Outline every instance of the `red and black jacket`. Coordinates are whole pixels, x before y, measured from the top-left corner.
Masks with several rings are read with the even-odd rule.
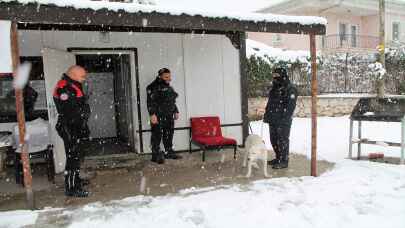
[[[87,101],[87,97],[85,95],[83,91],[82,84],[72,79],[65,74],[64,74],[61,80],[58,81],[54,90],[53,97],[56,108],[58,112],[58,122],[68,128],[75,132],[79,132],[88,131],[87,122],[90,116],[90,107]]]

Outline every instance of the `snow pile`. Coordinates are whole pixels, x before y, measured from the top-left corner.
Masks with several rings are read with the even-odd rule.
[[[114,11],[123,10],[130,13],[142,12],[147,13],[155,12],[162,13],[167,13],[173,15],[180,15],[184,14],[192,16],[201,15],[201,16],[217,18],[225,18],[250,21],[261,22],[290,23],[298,23],[302,25],[310,25],[317,24],[326,25],[327,23],[326,19],[321,17],[305,16],[291,16],[271,14],[267,14],[243,12],[231,12],[224,10],[223,11],[217,10],[206,10],[185,8],[185,7],[181,5],[163,6],[147,4],[111,2],[100,1],[78,0],[60,1],[62,0],[18,0],[16,1],[23,4],[32,3],[36,3],[46,5],[52,4],[61,7],[73,7],[79,9],[86,9],[88,8],[94,10],[106,9]],[[17,0],[0,0],[0,2],[14,2]]]
[[[36,222],[38,215],[38,211],[37,211],[16,210],[18,211],[0,212],[0,227],[5,228],[17,228],[26,226],[34,224]]]
[[[310,177],[292,178],[282,178],[257,181],[249,185],[235,185],[185,191],[181,193],[159,197],[149,197],[141,196],[103,203],[97,202],[75,209],[66,209],[58,211],[41,211],[34,227],[48,227],[47,222],[62,224],[69,224],[69,228],[98,227],[140,227],[144,228],[155,227],[180,228],[207,227],[216,228],[229,227],[236,228],[259,227],[330,228],[357,228],[361,227],[374,228],[386,227],[395,228],[405,228],[405,169],[401,166],[390,165],[367,162],[347,161],[338,164],[335,169],[317,178]],[[6,212],[8,216],[17,217],[13,220],[22,220],[16,216],[23,216],[15,212]],[[0,219],[0,226],[10,224],[10,220]],[[5,216],[0,212],[0,218]]]
[[[318,117],[318,159],[334,162],[338,162],[348,157],[349,147],[349,138],[350,120],[347,115],[342,117]],[[311,118],[294,118],[291,130],[290,143],[290,148],[291,152],[306,155],[309,159],[311,154]],[[383,122],[368,122],[362,121],[362,138],[366,138],[378,141],[383,141],[400,142],[401,132],[401,128],[400,123],[392,122],[385,123]],[[400,157],[400,147],[383,147],[376,145],[362,145],[362,156],[366,156],[370,153],[383,153],[387,156],[392,157]],[[269,138],[268,124],[264,124],[260,121],[250,122],[254,133],[262,136],[265,141],[268,148],[272,148]],[[357,156],[357,143],[353,147],[353,156]],[[357,123],[355,122],[353,130],[355,138],[357,134]]]
[[[32,121],[26,122],[26,132],[25,139],[28,145],[28,152],[36,152],[46,150],[50,142],[49,130],[50,126],[49,127],[49,122],[40,118],[39,118]],[[19,129],[17,123],[14,128],[14,137],[15,143],[13,147],[15,148],[17,153],[21,152],[21,148],[19,146]]]
[[[246,39],[246,55],[249,59],[252,55],[253,56],[259,57],[266,61],[274,60],[276,62],[301,63],[309,63],[310,53],[307,51],[299,51],[283,50],[279,48],[275,48],[254,40]]]
[[[164,6],[166,7],[170,7],[174,5],[180,5],[187,8],[192,9],[203,9],[212,11],[213,10],[225,10],[229,12],[251,12],[258,11],[261,9],[266,8],[285,0],[270,0],[272,1],[264,0],[259,0],[249,1],[247,5],[247,0],[220,0],[222,1],[214,0],[195,1],[185,0],[156,0],[158,5]]]

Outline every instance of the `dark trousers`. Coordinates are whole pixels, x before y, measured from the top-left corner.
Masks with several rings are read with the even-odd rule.
[[[289,151],[289,138],[290,134],[291,124],[287,124],[283,125],[271,125],[269,126],[270,136],[270,140],[274,151],[276,155],[276,159],[280,160],[281,161],[287,161],[288,163]]]
[[[80,149],[81,141],[80,137],[72,133],[75,132],[71,129],[69,129],[65,126],[59,126],[57,129],[59,134],[64,142],[66,156],[65,177],[65,191],[73,191],[81,188],[80,179],[80,168],[81,158]]]
[[[151,140],[152,154],[159,154],[160,152],[160,145],[161,141],[163,141],[164,147],[166,152],[170,152],[172,151],[173,143],[174,125],[174,121],[173,116],[164,116],[160,117],[159,115],[158,120],[158,124],[152,125],[151,128],[152,133],[151,136]]]

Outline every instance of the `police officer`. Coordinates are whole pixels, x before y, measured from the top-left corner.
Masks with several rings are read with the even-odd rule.
[[[173,150],[174,119],[175,120],[179,119],[179,112],[175,102],[178,95],[170,85],[171,79],[171,74],[170,70],[166,68],[163,68],[158,71],[158,76],[152,83],[147,86],[147,106],[150,117],[152,134],[151,135],[152,161],[162,165],[165,159],[181,159],[181,156],[175,154]],[[160,151],[160,145],[162,138],[163,141],[165,152]]]
[[[85,69],[79,66],[71,66],[68,70],[58,82],[54,90],[53,98],[58,112],[58,120],[56,126],[56,130],[63,140],[65,148],[66,154],[65,181],[65,196],[82,197],[88,197],[89,192],[83,189],[83,185],[88,184],[87,181],[80,178],[80,150],[79,146],[81,141],[89,136],[90,132],[87,124],[90,114],[90,108],[87,102],[87,98],[83,91],[82,84],[85,80],[87,76]]]
[[[288,167],[289,153],[289,138],[292,121],[292,117],[296,106],[297,92],[296,88],[290,83],[286,69],[282,68],[277,68],[272,72],[273,79],[272,83],[273,85],[268,96],[268,102],[266,106],[266,110],[264,116],[264,122],[269,123],[270,139],[276,158],[269,162],[272,166],[273,169],[280,169]]]

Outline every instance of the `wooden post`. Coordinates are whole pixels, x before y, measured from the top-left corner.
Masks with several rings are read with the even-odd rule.
[[[317,177],[317,89],[318,91],[317,79],[316,46],[316,39],[315,41],[316,36],[315,35],[311,33],[310,36],[310,43],[311,65],[311,117],[312,121],[311,134],[311,176]]]
[[[383,67],[385,68],[385,0],[379,0],[379,23],[380,21],[379,30],[379,53],[380,55],[379,60]],[[377,79],[377,96],[380,98],[384,97],[384,79]]]
[[[405,165],[405,162],[404,158],[405,154],[405,117],[404,117],[401,122],[401,154],[400,163],[401,165]]]
[[[351,159],[352,159],[352,151],[353,139],[352,141],[353,137],[353,120],[354,119],[350,118],[350,125],[349,140],[349,153],[348,158]]]
[[[29,159],[29,155],[27,150],[27,146],[25,142],[25,135],[26,131],[25,124],[25,118],[23,102],[23,90],[20,88],[15,88],[16,106],[17,118],[18,122],[19,134],[19,146],[21,150],[21,159],[23,164],[23,168],[24,184],[26,190],[27,204],[28,208],[35,209],[34,201],[34,197],[32,187],[32,179]],[[17,77],[17,70],[20,62],[19,60],[19,56],[18,35],[17,24],[13,22],[11,26],[11,44],[12,58],[13,78]]]

